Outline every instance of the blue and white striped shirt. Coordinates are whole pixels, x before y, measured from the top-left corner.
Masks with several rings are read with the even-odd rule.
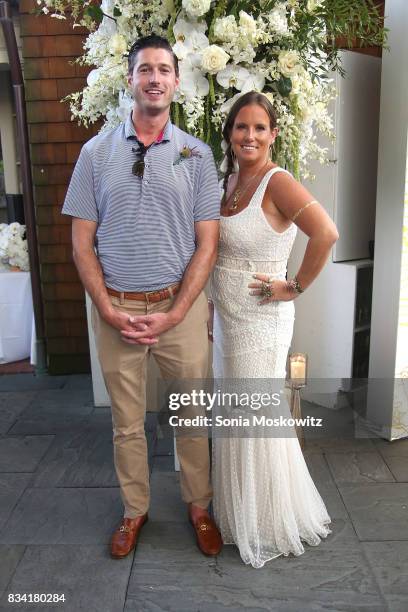
[[[194,222],[219,219],[220,205],[218,179],[212,152],[206,144],[182,131],[169,121],[166,126],[161,141],[153,143],[144,157],[145,166],[143,178],[132,175],[132,166],[140,156],[131,149],[138,149],[138,141],[130,115],[127,121],[116,128],[101,133],[90,140],[83,146],[72,176],[62,211],[68,215],[97,222],[96,246],[106,285],[119,291],[149,291],[165,287],[180,280],[196,248]],[[180,154],[185,146],[199,154],[180,160]]]

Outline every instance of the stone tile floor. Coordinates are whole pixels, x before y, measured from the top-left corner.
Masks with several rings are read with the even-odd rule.
[[[152,501],[148,523],[144,529],[136,553],[121,561],[110,559],[107,544],[111,533],[120,519],[122,510],[112,458],[110,409],[93,407],[90,376],[36,378],[31,374],[0,375],[0,610],[25,610],[122,612],[222,612],[226,611],[333,612],[406,612],[408,608],[408,439],[391,443],[380,440],[346,438],[308,441],[305,454],[309,469],[333,519],[332,533],[318,548],[306,547],[305,555],[276,559],[259,570],[243,565],[236,548],[228,545],[216,559],[204,557],[196,548],[192,531],[186,520],[186,510],[179,497],[178,474],[173,471],[172,440],[156,438],[156,415],[148,413],[146,423],[151,471]],[[56,593],[65,595],[65,603],[12,603],[7,600],[10,593]]]

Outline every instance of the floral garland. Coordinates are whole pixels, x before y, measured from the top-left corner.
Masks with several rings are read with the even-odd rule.
[[[83,64],[93,66],[84,89],[68,96],[73,117],[86,126],[102,117],[106,119],[103,129],[113,127],[125,120],[132,106],[132,100],[126,84],[128,49],[137,38],[154,32],[168,38],[180,64],[180,83],[172,109],[173,122],[212,145],[218,159],[221,151],[221,128],[226,115],[237,97],[250,90],[262,91],[270,100],[277,111],[279,132],[275,145],[275,162],[292,170],[296,176],[307,177],[309,164],[313,158],[325,163],[327,151],[317,143],[318,131],[332,138],[332,120],[328,109],[335,92],[328,76],[330,70],[339,69],[337,48],[334,43],[336,37],[345,36],[349,43],[356,36],[363,42],[383,45],[386,33],[373,0],[354,0],[351,10],[349,0],[263,0],[259,2],[216,0],[103,0],[99,6],[89,0],[37,0],[41,12],[63,20],[68,13],[74,18],[74,25],[84,25],[92,30],[84,44],[85,54],[78,60]]]

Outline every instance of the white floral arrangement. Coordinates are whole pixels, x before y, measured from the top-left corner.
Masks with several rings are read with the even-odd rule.
[[[28,271],[30,268],[29,261],[27,240],[25,238],[26,226],[15,222],[10,224],[0,224],[0,269],[6,270],[15,267],[23,271]]]
[[[113,127],[125,120],[132,106],[132,99],[127,86],[127,53],[133,42],[141,36],[157,33],[167,38],[179,60],[180,83],[172,109],[172,119],[177,125],[212,144],[216,157],[221,158],[221,126],[234,101],[249,90],[263,91],[277,110],[279,135],[275,143],[274,159],[278,164],[288,168],[298,177],[308,177],[310,160],[317,159],[321,164],[326,162],[327,150],[317,143],[318,132],[333,137],[333,127],[328,105],[335,94],[329,75],[331,70],[341,70],[335,38],[342,36],[351,44],[356,38],[368,44],[384,44],[385,32],[374,0],[288,0],[262,0],[258,2],[223,0],[104,0],[98,5],[87,0],[37,0],[41,12],[60,19],[73,16],[74,26],[83,25],[92,30],[84,45],[85,53],[79,60],[81,64],[93,66],[83,90],[68,96],[73,117],[85,125],[105,118],[103,129]]]

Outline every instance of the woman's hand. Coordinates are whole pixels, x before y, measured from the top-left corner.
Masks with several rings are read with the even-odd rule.
[[[254,296],[260,296],[261,298],[258,305],[263,305],[271,302],[282,301],[291,301],[295,299],[298,294],[289,288],[287,283],[285,280],[273,279],[270,280],[269,276],[265,274],[255,274],[253,279],[257,279],[257,282],[250,283],[248,286],[251,290],[249,293]],[[270,297],[266,294],[270,292]]]
[[[212,343],[213,341],[213,329],[214,309],[214,305],[212,301],[208,300],[209,317],[207,322],[208,334],[208,338]]]

